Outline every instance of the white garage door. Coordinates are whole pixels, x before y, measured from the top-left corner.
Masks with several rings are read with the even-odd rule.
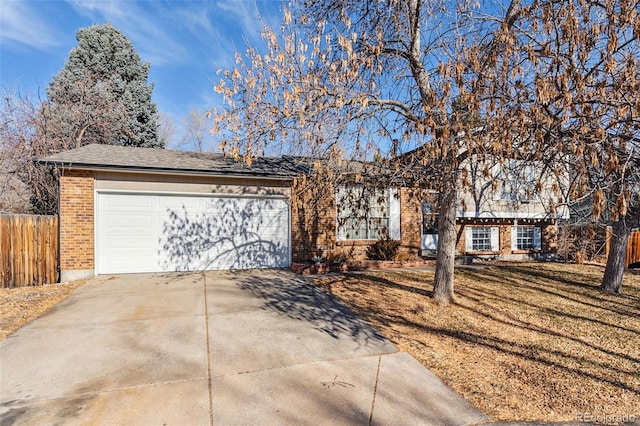
[[[148,272],[289,267],[290,262],[289,209],[286,200],[269,198],[238,198],[150,194],[97,193],[96,240],[96,270],[98,274]]]

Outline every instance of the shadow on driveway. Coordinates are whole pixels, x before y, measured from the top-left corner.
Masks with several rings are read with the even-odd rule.
[[[387,342],[386,338],[330,295],[318,288],[303,277],[284,271],[271,271],[267,274],[263,273],[241,272],[236,278],[238,285],[241,289],[250,291],[253,295],[264,300],[264,309],[270,309],[295,320],[305,321],[311,324],[318,330],[337,338],[343,334],[366,343],[378,343]]]

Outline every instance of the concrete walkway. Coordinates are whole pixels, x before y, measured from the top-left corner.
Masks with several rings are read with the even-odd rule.
[[[132,425],[325,424],[462,425],[488,421],[485,415],[476,410],[409,355],[398,352],[395,346],[341,305],[297,275],[282,271],[253,271],[99,277],[77,290],[69,299],[0,343],[0,424],[123,424]]]

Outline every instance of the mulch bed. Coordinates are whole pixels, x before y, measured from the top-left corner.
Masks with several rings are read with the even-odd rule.
[[[382,270],[400,268],[410,268],[435,267],[435,260],[397,261],[383,261],[365,260],[363,261],[333,262],[311,263],[292,263],[290,268],[293,272],[304,275],[309,275],[324,274],[334,272],[342,272],[368,270]]]

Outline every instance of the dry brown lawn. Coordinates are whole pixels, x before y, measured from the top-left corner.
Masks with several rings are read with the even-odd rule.
[[[56,284],[30,287],[10,288],[0,288],[0,340],[4,339],[12,333],[24,325],[42,315],[54,306],[70,296],[75,289],[85,283],[83,280],[65,284]]]
[[[403,351],[408,352],[474,405],[496,420],[576,421],[581,414],[589,413],[599,420],[616,423],[630,419],[640,419],[640,275],[626,274],[622,294],[607,294],[598,289],[603,267],[549,263],[512,263],[458,269],[455,276],[457,303],[446,307],[437,306],[430,298],[433,273],[402,270],[342,274],[315,279],[316,283],[334,295],[377,328]]]

